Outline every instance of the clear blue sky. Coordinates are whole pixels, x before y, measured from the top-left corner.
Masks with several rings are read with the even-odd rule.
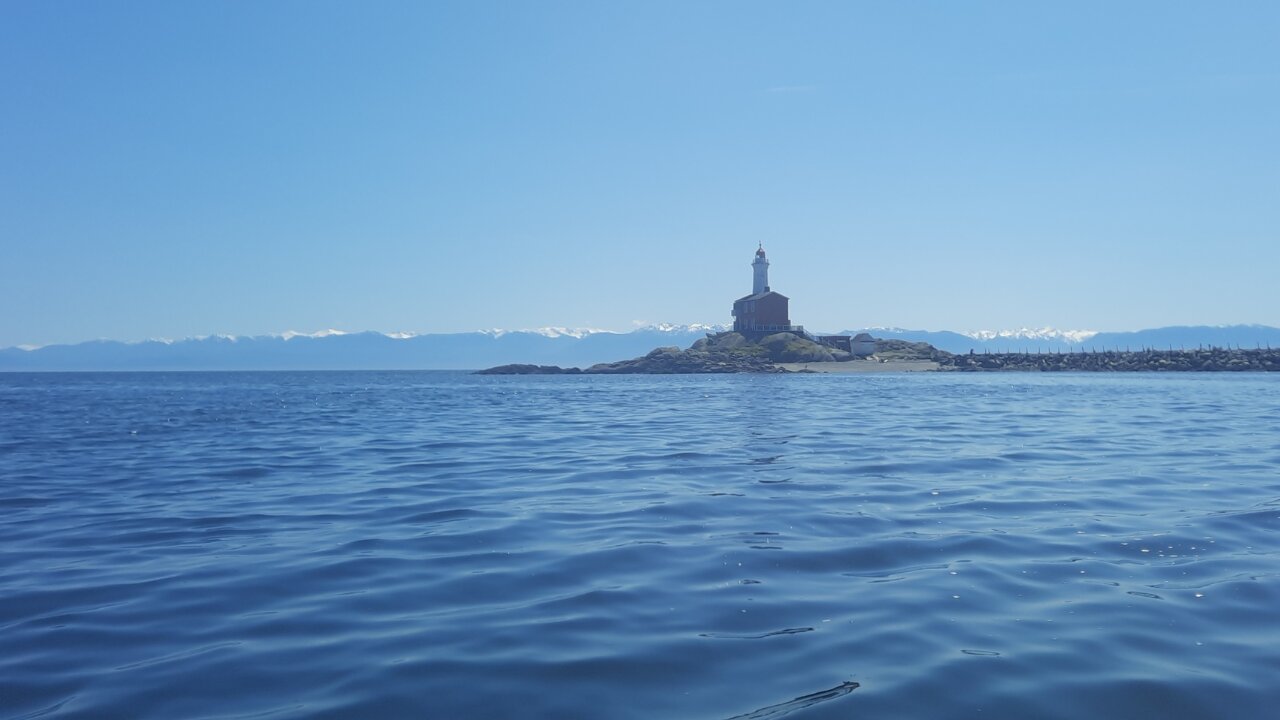
[[[442,331],[558,325],[627,329],[635,321],[728,322],[731,300],[750,291],[752,252],[763,241],[772,261],[772,286],[792,298],[792,320],[823,331],[874,325],[956,330],[1037,325],[1114,331],[1172,324],[1280,323],[1280,2],[573,2],[86,2],[10,0],[0,13],[0,345],[324,329]]]

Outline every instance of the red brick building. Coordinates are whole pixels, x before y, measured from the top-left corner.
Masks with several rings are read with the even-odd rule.
[[[789,299],[777,292],[769,291],[763,293],[746,296],[734,302],[732,313],[735,319],[733,328],[735,332],[754,331],[769,331],[776,332],[792,329],[789,318]]]

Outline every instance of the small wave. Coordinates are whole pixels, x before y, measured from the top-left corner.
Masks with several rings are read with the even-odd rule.
[[[76,695],[72,695],[63,699],[52,705],[21,715],[14,717],[13,720],[35,720],[39,718],[47,717],[58,712],[68,703],[76,699]]]
[[[792,700],[763,708],[747,713],[730,717],[726,720],[764,720],[771,718],[781,717],[817,704],[843,697],[859,687],[860,683],[851,681],[847,681],[835,687],[826,690],[797,697]]]
[[[119,671],[134,670],[187,659],[223,649],[242,646],[242,642],[233,641],[218,643],[145,660],[118,666],[112,669]]]
[[[710,633],[699,633],[700,637],[719,639],[760,639],[777,636],[801,634],[814,631],[814,627],[800,627],[796,628],[787,628],[759,634],[752,635],[736,634]]]
[[[273,471],[271,468],[258,465],[237,467],[211,471],[209,474],[216,477],[220,477],[232,479],[247,479],[264,478],[270,475]]]
[[[485,514],[476,510],[465,508],[453,508],[416,513],[399,519],[399,522],[411,524],[427,524],[478,517],[482,517]]]

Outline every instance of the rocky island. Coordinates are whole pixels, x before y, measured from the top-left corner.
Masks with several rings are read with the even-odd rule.
[[[936,370],[949,355],[925,343],[913,343],[899,340],[877,341],[876,355],[859,358],[849,351],[832,348],[791,332],[778,332],[753,341],[740,332],[725,332],[709,335],[683,350],[676,347],[660,347],[641,357],[617,362],[598,364],[584,369],[516,364],[484,369],[477,374],[694,374],[870,371],[884,369],[904,370],[919,369]]]

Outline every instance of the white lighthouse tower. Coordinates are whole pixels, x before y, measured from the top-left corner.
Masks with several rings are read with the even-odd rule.
[[[753,280],[753,295],[769,292],[768,273],[769,262],[767,261],[765,252],[761,243],[752,264],[754,273]]]

